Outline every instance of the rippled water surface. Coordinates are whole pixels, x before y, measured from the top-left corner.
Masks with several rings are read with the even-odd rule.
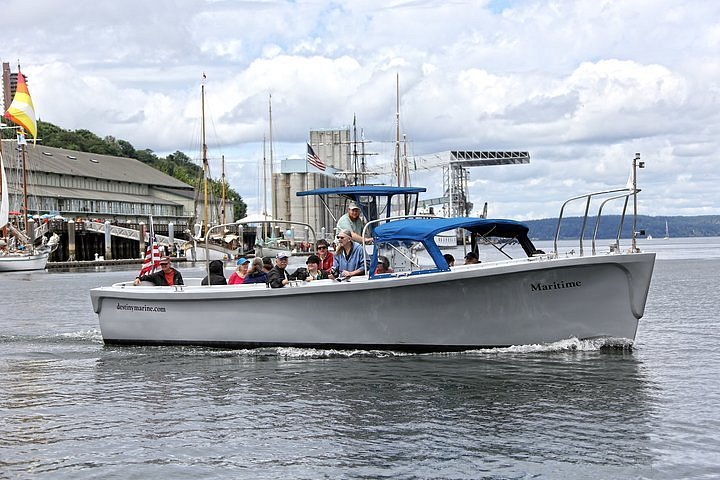
[[[89,300],[88,289],[133,277],[134,271],[55,272],[3,274],[0,278],[4,309],[0,345],[0,478],[591,478],[716,478],[720,473],[720,398],[718,324],[719,239],[675,239],[640,246],[659,253],[645,317],[633,351],[600,351],[595,345],[570,339],[551,345],[526,345],[506,349],[445,354],[409,355],[381,352],[291,349],[227,350],[161,347],[104,347]],[[189,268],[185,275],[199,274],[199,268]]]

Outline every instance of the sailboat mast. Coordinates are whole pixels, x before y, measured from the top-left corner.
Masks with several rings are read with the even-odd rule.
[[[263,189],[263,214],[264,220],[267,220],[267,172],[266,149],[266,137],[263,133],[263,158],[262,167]],[[267,237],[266,236],[266,230],[267,224],[263,222],[263,238]]]
[[[221,223],[224,224],[226,223],[226,196],[225,198],[226,193],[225,172],[225,164],[224,153],[221,158],[221,169],[222,171],[221,176],[222,186],[221,198],[222,218]]]
[[[395,154],[395,170],[397,181],[397,187],[401,186],[401,175],[400,152],[400,123],[399,100],[399,74],[396,74],[396,131]]]
[[[26,150],[25,145],[26,143],[24,133],[24,129],[20,128],[20,135],[18,138],[21,151],[21,162],[23,197],[23,226],[25,234],[29,236],[28,209],[27,195]]]
[[[272,107],[271,103],[272,99],[272,95],[270,93],[269,98],[269,169],[270,183],[271,199],[270,197],[271,205],[271,210],[274,210],[273,207],[275,204],[275,188],[274,181],[273,158],[273,139],[272,116]],[[277,216],[276,212],[272,211],[272,216]]]
[[[209,214],[208,203],[208,184],[207,180],[208,172],[207,147],[206,141],[205,120],[205,97],[204,82],[201,87],[201,125],[202,147],[203,173],[204,203],[204,233],[206,236],[208,229],[208,218]],[[204,74],[202,78],[205,78]]]

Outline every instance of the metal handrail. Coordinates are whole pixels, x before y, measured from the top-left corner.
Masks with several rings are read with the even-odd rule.
[[[592,254],[596,254],[596,237],[598,232],[600,219],[604,205],[609,201],[621,198],[626,198],[621,215],[621,223],[617,234],[616,243],[619,244],[619,240],[627,208],[627,200],[632,196],[636,195],[640,190],[627,188],[609,190],[594,192],[570,198],[564,202],[561,208],[553,244],[553,250],[556,255],[558,251],[557,245],[560,233],[561,224],[565,208],[568,204],[577,200],[586,199],[584,215],[583,216],[581,229],[579,235],[579,252],[580,256],[584,256],[584,236],[591,200],[597,197],[622,192],[626,192],[621,195],[615,195],[603,201],[599,207],[596,218],[596,222],[591,243],[592,247]]]

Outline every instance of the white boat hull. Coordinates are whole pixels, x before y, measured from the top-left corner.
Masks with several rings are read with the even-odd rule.
[[[49,253],[45,252],[44,253],[32,254],[11,254],[0,256],[0,272],[28,271],[37,270],[44,270],[47,264]]]
[[[348,282],[318,281],[295,287],[269,289],[262,285],[232,286],[137,287],[120,285],[92,289],[91,296],[104,341],[109,344],[187,344],[223,347],[296,346],[300,347],[385,349],[414,351],[453,350],[551,342],[574,337],[582,339],[604,337],[632,342],[644,310],[654,263],[654,254],[615,254],[599,256],[553,259],[537,258],[468,266],[434,274],[369,280],[357,277]]]

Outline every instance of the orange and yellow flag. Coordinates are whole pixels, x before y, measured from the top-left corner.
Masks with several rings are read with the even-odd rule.
[[[37,127],[34,108],[24,77],[18,67],[17,84],[16,91],[12,102],[4,116],[25,129],[28,133],[32,135],[34,139],[37,137]]]

